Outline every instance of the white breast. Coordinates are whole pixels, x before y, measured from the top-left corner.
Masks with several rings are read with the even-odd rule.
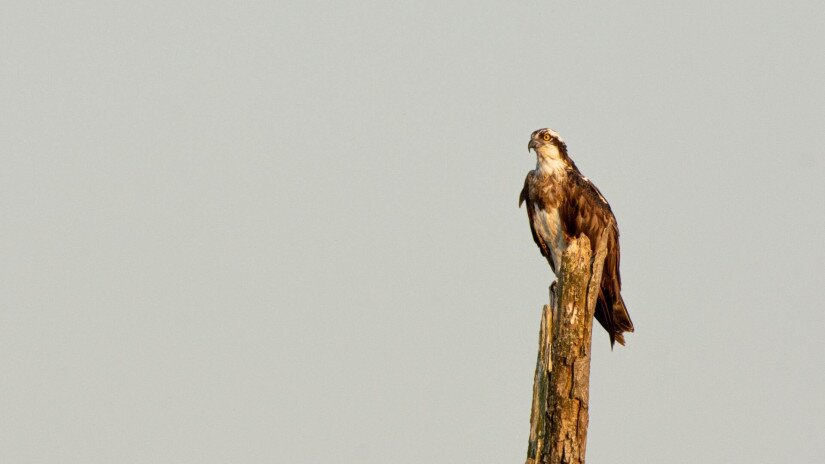
[[[551,255],[557,276],[561,268],[561,258],[567,246],[561,223],[560,216],[557,209],[554,208],[546,210],[536,207],[534,217],[534,227],[537,233],[546,244]]]

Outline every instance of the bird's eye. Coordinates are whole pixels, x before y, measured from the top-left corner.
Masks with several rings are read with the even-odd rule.
[[[544,134],[543,136],[543,140],[548,141],[551,139],[550,135],[548,134]]]

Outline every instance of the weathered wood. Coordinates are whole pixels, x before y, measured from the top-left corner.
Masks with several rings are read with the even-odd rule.
[[[549,428],[546,424],[547,420],[547,404],[549,381],[551,375],[552,317],[553,298],[551,295],[551,304],[543,307],[539,338],[539,348],[534,378],[533,394],[530,423],[531,423],[528,451],[527,464],[533,464],[538,463],[537,456],[543,456]]]
[[[558,285],[551,286],[551,305],[544,305],[539,336],[539,347],[534,382],[530,437],[528,448],[527,464],[584,464],[588,420],[590,357],[593,318],[606,254],[606,240],[600,240],[600,245],[592,260],[589,239],[584,235],[571,241],[563,256]]]

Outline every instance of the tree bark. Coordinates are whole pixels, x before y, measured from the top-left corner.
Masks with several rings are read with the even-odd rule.
[[[539,338],[539,347],[534,381],[530,437],[526,464],[583,464],[585,460],[586,438],[588,418],[590,359],[593,317],[598,296],[606,250],[604,234],[599,241],[600,245],[592,259],[589,239],[584,235],[570,242],[563,256],[557,285],[551,286],[550,304],[543,307]]]

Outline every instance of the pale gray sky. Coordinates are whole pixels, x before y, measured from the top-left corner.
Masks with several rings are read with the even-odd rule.
[[[820,2],[525,2],[514,8],[510,2],[90,2],[9,2],[0,16],[0,215],[0,370],[0,461],[12,463],[489,463],[524,462],[539,319],[552,274],[531,240],[525,214],[515,206],[524,175],[536,162],[525,148],[531,131],[548,125],[563,134],[575,161],[611,201],[621,229],[623,293],[638,331],[611,353],[606,333],[595,330],[588,463],[812,463],[825,461],[825,369],[823,365],[825,196],[822,127],[825,122],[825,6]]]

